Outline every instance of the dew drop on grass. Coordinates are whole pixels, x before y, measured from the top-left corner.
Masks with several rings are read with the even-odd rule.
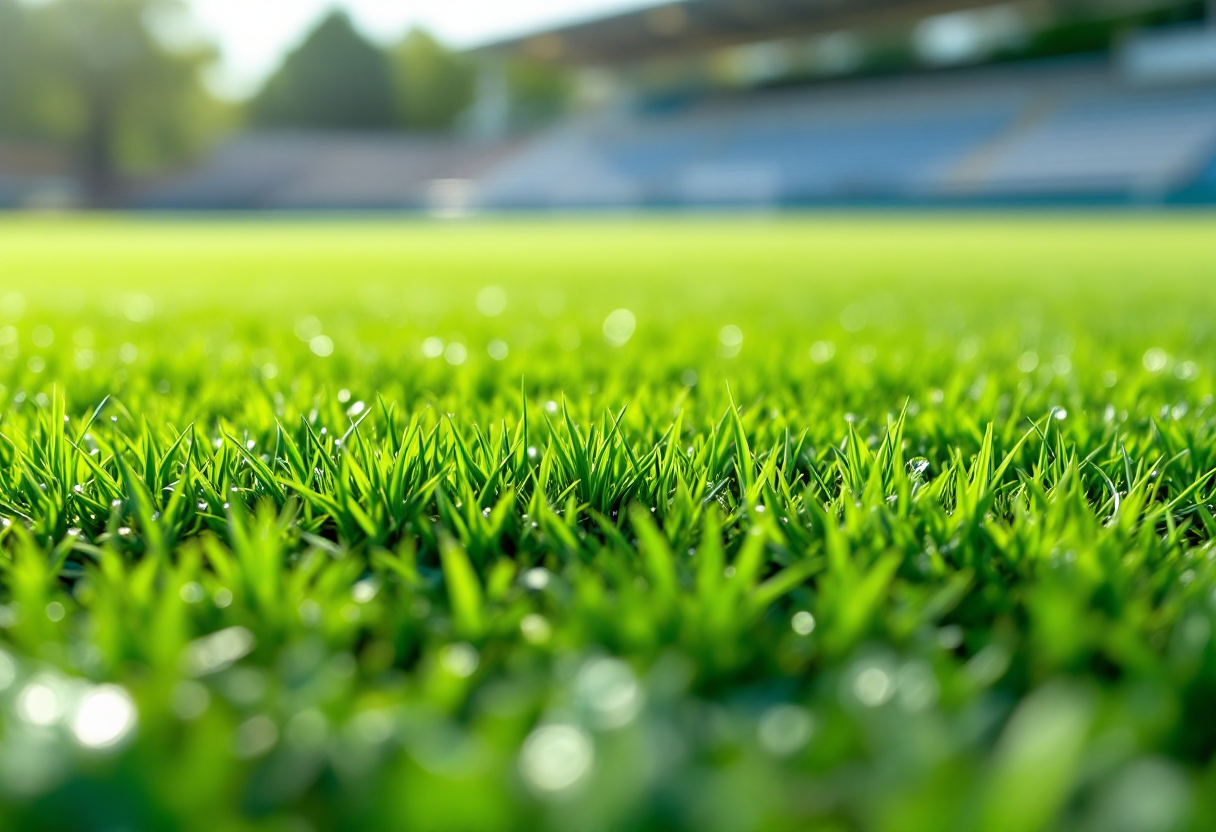
[[[205,596],[205,591],[200,583],[192,581],[182,585],[179,591],[180,598],[186,603],[193,604],[201,602]]]
[[[263,756],[273,749],[278,740],[278,728],[267,716],[260,715],[254,717],[243,723],[237,728],[232,749],[235,756],[244,759],[249,759]]]
[[[893,686],[891,676],[883,668],[876,666],[867,666],[858,670],[854,678],[853,687],[853,693],[859,702],[868,707],[878,707],[884,704],[890,699],[893,692]]]
[[[608,344],[614,347],[622,347],[630,341],[635,333],[637,324],[636,316],[629,310],[621,308],[614,311],[607,316],[603,325],[603,335]]]
[[[27,303],[23,294],[19,292],[13,291],[0,296],[0,317],[13,321],[19,321],[24,315],[27,308]]]
[[[1158,373],[1164,370],[1170,358],[1165,351],[1159,348],[1154,347],[1146,351],[1143,357],[1142,362],[1145,369],[1152,373]]]
[[[299,340],[306,343],[310,342],[312,339],[322,334],[323,328],[321,321],[316,316],[305,316],[297,321],[294,327],[294,333]]]
[[[476,650],[472,645],[465,643],[458,643],[445,646],[440,653],[440,663],[444,670],[458,678],[470,678],[476,670],[480,662],[480,658]]]
[[[727,325],[720,330],[719,335],[719,355],[724,358],[732,358],[738,355],[741,351],[744,340],[744,335],[742,331],[738,326],[732,325]]]
[[[301,621],[305,626],[312,627],[316,627],[323,621],[324,613],[323,609],[319,603],[311,599],[305,599],[298,605],[297,612]]]
[[[356,603],[363,604],[368,603],[374,599],[379,589],[379,585],[377,581],[373,579],[365,579],[355,584],[352,590],[352,597]]]
[[[198,682],[186,680],[179,683],[175,686],[172,697],[172,709],[178,718],[185,721],[192,721],[202,716],[210,706],[211,696],[206,686]]]
[[[224,670],[250,653],[256,645],[256,638],[247,628],[237,626],[225,629],[200,638],[190,643],[183,654],[181,663],[183,671],[190,676],[201,677]],[[219,604],[217,591],[217,606],[228,606]]]
[[[15,708],[17,716],[28,724],[44,727],[53,725],[60,721],[64,714],[64,705],[61,685],[57,679],[44,675],[34,680],[21,690],[16,699]]]
[[[350,725],[351,732],[359,741],[369,745],[380,745],[391,739],[395,731],[395,722],[391,714],[382,709],[365,710],[355,716]]]
[[[956,625],[948,625],[939,629],[937,633],[937,642],[940,647],[945,650],[951,651],[955,650],[962,645],[964,636],[962,628]]]
[[[794,632],[800,636],[809,636],[814,630],[816,626],[816,621],[813,615],[807,611],[799,611],[793,615],[791,622],[791,626]]]
[[[593,741],[585,731],[575,725],[563,724],[554,724],[539,727],[525,741],[520,756],[520,769],[522,777],[529,787],[540,793],[555,793],[567,790],[579,783],[590,771],[593,765],[595,754]]]
[[[548,642],[552,633],[552,627],[544,617],[537,614],[529,614],[522,619],[520,625],[521,631],[525,639],[530,643],[540,645]]]
[[[317,335],[309,341],[309,347],[312,353],[319,357],[328,357],[333,355],[335,347],[333,340],[329,336],[323,335]]]
[[[574,684],[575,699],[593,727],[599,730],[609,730],[623,727],[635,718],[643,706],[643,694],[631,667],[624,661],[613,658],[599,658],[588,661],[580,670]]]
[[[90,749],[107,749],[119,744],[136,727],[137,713],[134,702],[124,689],[115,685],[103,685],[93,689],[84,695],[72,720],[71,726],[74,737],[79,744]]]
[[[549,585],[551,578],[551,573],[546,569],[539,567],[527,570],[522,577],[522,581],[525,587],[537,591],[543,590]]]
[[[13,685],[17,678],[17,666],[15,662],[7,652],[0,650],[0,692],[5,691]]]
[[[476,307],[481,314],[490,318],[498,317],[506,310],[508,298],[505,290],[497,286],[487,286],[479,292],[476,301]]]
[[[770,754],[777,757],[790,757],[805,748],[813,734],[815,725],[811,713],[804,708],[789,704],[781,704],[768,709],[762,716],[758,724],[757,735],[761,747]]]
[[[296,747],[308,749],[317,749],[324,746],[329,734],[329,725],[325,715],[315,708],[308,708],[297,713],[290,719],[285,727],[284,735],[287,742]]]
[[[130,321],[136,323],[144,323],[152,319],[155,313],[155,302],[150,296],[143,294],[131,294],[124,297],[123,312],[125,317]]]
[[[912,661],[900,668],[895,677],[896,700],[901,709],[907,712],[919,712],[931,707],[937,702],[940,692],[939,685],[931,667],[924,661]]]

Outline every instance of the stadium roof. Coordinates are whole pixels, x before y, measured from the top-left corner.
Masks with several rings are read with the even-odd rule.
[[[522,53],[538,59],[567,64],[616,64],[653,57],[811,34],[888,20],[897,21],[998,3],[1002,0],[679,0],[665,4],[566,26],[540,33],[491,44],[477,51]]]

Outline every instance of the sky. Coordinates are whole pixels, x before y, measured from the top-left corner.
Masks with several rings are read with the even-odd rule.
[[[214,91],[232,99],[252,94],[290,48],[298,44],[320,17],[333,7],[347,8],[359,28],[369,37],[386,44],[398,38],[412,25],[423,25],[449,45],[465,47],[542,29],[547,26],[655,4],[657,0],[188,0],[197,23],[221,50],[222,62],[209,74],[208,81]]]

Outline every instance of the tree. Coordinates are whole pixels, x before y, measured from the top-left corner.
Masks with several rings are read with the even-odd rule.
[[[28,8],[14,0],[0,0],[0,135],[24,138],[38,137],[47,127],[46,106],[47,93],[43,52],[38,46],[39,37],[33,17]]]
[[[175,52],[158,42],[147,25],[157,11],[185,11],[178,0],[54,0],[36,5],[0,0],[0,132],[30,139],[62,143],[76,150],[83,183],[93,204],[107,204],[116,194],[120,172],[135,167],[151,167],[184,157],[197,147],[218,107],[200,84],[201,67],[213,56],[203,44]]]
[[[514,129],[529,129],[554,120],[564,112],[569,105],[573,86],[569,73],[559,66],[550,63],[521,58],[508,61],[505,71],[510,100],[510,123]]]
[[[448,50],[423,29],[413,29],[391,53],[396,91],[398,118],[404,127],[421,130],[442,130],[451,128],[458,117],[473,104],[476,94],[476,67],[465,58]]]
[[[382,51],[359,34],[345,13],[335,10],[310,34],[303,44],[291,53],[252,103],[251,117],[254,123],[265,126],[286,127],[374,129],[393,127],[396,119],[392,74],[388,59]]]

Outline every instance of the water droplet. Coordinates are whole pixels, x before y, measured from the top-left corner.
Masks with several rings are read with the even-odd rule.
[[[333,354],[335,347],[333,340],[329,336],[323,335],[318,335],[309,341],[309,347],[312,352],[319,357],[328,357]]]
[[[854,695],[860,703],[868,707],[878,707],[888,702],[894,691],[891,676],[882,668],[875,665],[861,667],[855,674],[852,687]]]
[[[476,301],[476,306],[479,312],[487,317],[498,317],[506,310],[508,299],[505,290],[497,286],[487,286],[479,292]]]
[[[768,709],[761,718],[758,727],[758,739],[762,748],[770,754],[780,757],[789,757],[801,750],[807,745],[814,731],[814,720],[810,712],[801,707],[788,704],[781,704]]]
[[[197,677],[208,675],[225,669],[252,652],[257,642],[252,632],[243,627],[231,627],[201,638],[189,644],[184,652],[182,660],[182,669],[186,674]]]
[[[816,621],[813,615],[807,611],[800,611],[795,613],[791,620],[791,626],[795,633],[801,636],[809,636],[814,630],[816,626]]]
[[[581,669],[575,682],[574,690],[577,701],[586,710],[593,727],[603,730],[618,728],[627,724],[639,713],[643,704],[642,691],[630,666],[620,659],[592,659]]]
[[[83,697],[72,720],[72,731],[78,743],[90,749],[103,749],[115,746],[134,729],[137,719],[137,712],[131,697],[123,688],[113,685],[103,685],[93,689]]]
[[[233,741],[233,752],[238,758],[248,759],[262,756],[269,752],[278,742],[278,729],[272,720],[265,716],[255,716],[238,727]]]
[[[732,325],[727,325],[720,330],[719,335],[719,356],[726,358],[731,358],[736,356],[740,353],[744,340],[744,335],[742,331],[738,326]]]
[[[543,644],[548,642],[552,634],[552,627],[544,617],[537,614],[530,614],[521,619],[520,628],[525,639],[532,644]]]
[[[445,646],[440,652],[440,663],[447,672],[459,678],[467,678],[473,675],[479,664],[480,658],[476,650],[472,645],[465,643],[459,643]]]
[[[16,712],[18,717],[30,724],[44,727],[55,724],[63,717],[64,705],[58,681],[48,676],[40,676],[21,690],[16,699]]]
[[[522,581],[525,587],[538,591],[545,589],[550,584],[551,574],[547,569],[538,567],[527,570],[522,577]]]
[[[200,583],[192,581],[183,585],[179,591],[179,596],[184,602],[192,604],[201,602],[205,596],[205,591]]]
[[[589,773],[594,762],[594,747],[591,737],[578,726],[562,724],[542,726],[534,731],[525,742],[520,755],[520,769],[524,780],[534,790],[541,793],[555,793],[564,791],[574,786]]]
[[[445,344],[441,338],[436,337],[432,337],[427,339],[423,342],[422,349],[423,355],[430,359],[437,358],[444,354]]]
[[[604,339],[613,347],[621,347],[630,341],[635,333],[637,324],[635,315],[629,309],[617,309],[608,315],[603,326]]]
[[[379,586],[378,582],[374,579],[367,579],[357,582],[352,589],[352,598],[356,603],[365,604],[373,600],[378,592]]]

